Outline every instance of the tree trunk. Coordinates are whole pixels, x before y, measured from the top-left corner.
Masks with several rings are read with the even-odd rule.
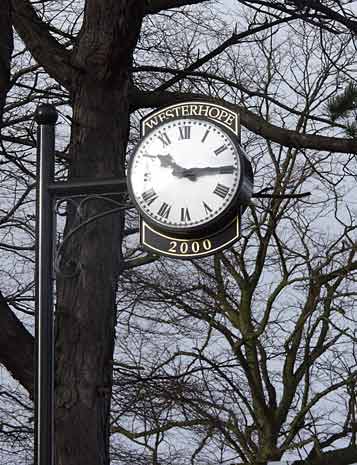
[[[110,461],[109,454],[109,421],[112,384],[112,365],[115,333],[116,307],[115,303],[117,280],[122,268],[121,247],[123,228],[123,214],[115,213],[93,222],[79,231],[67,245],[63,262],[70,263],[72,274],[58,278],[56,322],[56,407],[55,424],[57,465],[108,465]],[[137,1],[104,1],[94,0],[87,2],[84,23],[78,48],[75,52],[75,66],[83,70],[76,84],[73,97],[74,113],[73,118],[70,178],[97,178],[124,177],[124,164],[129,124],[129,73],[133,52],[139,33],[142,13]],[[113,208],[113,204],[100,198],[87,201],[81,213],[88,218]],[[75,220],[75,212],[70,207],[66,230],[70,230]]]
[[[0,3],[0,129],[1,129],[4,105],[5,105],[5,100],[8,89],[10,78],[10,66],[13,47],[13,39],[11,18],[10,9],[10,0],[2,0]]]
[[[109,418],[112,376],[112,367],[115,321],[115,294],[117,278],[120,272],[120,253],[122,229],[122,215],[116,214],[94,222],[81,230],[68,246],[66,253],[76,265],[71,277],[58,279],[58,302],[56,316],[56,405],[57,409],[55,426],[57,445],[57,465],[108,464]],[[117,95],[115,100],[112,92],[94,88],[90,84],[82,86],[82,91],[76,98],[74,116],[77,122],[73,135],[73,151],[74,163],[71,175],[92,178],[123,176],[121,163],[126,141],[123,128],[127,126],[128,113],[125,107],[125,97]],[[93,200],[88,203],[84,213],[87,218],[114,207],[103,200]],[[114,119],[117,124],[114,129]]]

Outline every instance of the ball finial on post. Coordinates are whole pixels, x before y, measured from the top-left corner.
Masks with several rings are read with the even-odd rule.
[[[37,123],[42,125],[49,124],[55,124],[58,118],[58,113],[54,106],[50,104],[40,104],[37,108],[35,114],[35,119]]]

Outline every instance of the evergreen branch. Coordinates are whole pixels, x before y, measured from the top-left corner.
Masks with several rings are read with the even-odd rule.
[[[350,82],[346,87],[342,93],[333,97],[328,101],[327,106],[327,110],[332,120],[334,121],[340,118],[347,117],[350,112],[357,108],[357,84]]]

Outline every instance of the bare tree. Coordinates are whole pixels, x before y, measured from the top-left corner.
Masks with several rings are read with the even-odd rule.
[[[254,153],[256,188],[271,198],[255,199],[247,218],[243,220],[241,240],[235,248],[214,258],[182,265],[166,260],[125,273],[121,281],[128,315],[127,327],[142,327],[143,332],[156,334],[154,341],[146,343],[148,352],[154,354],[150,372],[147,360],[140,350],[127,349],[126,369],[135,381],[128,397],[130,408],[121,397],[120,404],[125,406],[113,430],[137,440],[153,454],[161,450],[165,459],[165,439],[170,442],[170,429],[190,427],[191,443],[177,452],[196,463],[214,463],[265,464],[267,460],[295,459],[294,464],[353,464],[356,460],[355,386],[356,380],[356,341],[354,307],[356,296],[356,224],[349,206],[344,203],[345,189],[354,189],[355,160],[353,156],[342,165],[325,154],[282,148],[268,142],[264,143],[244,133],[244,143],[249,153]],[[296,120],[296,130],[306,129],[314,107],[324,104],[334,69],[328,61],[318,66],[312,58],[319,37],[310,30],[309,43],[302,44],[310,28],[302,33],[298,57],[285,54],[285,46],[262,43],[255,78],[265,92],[265,101],[258,110],[265,119],[276,118],[277,107],[270,102],[270,95],[277,95],[275,77],[279,76],[280,92],[284,92],[284,85],[298,92],[299,102],[307,111]],[[281,70],[287,66],[287,59],[292,73],[289,82],[281,83]],[[126,414],[134,422],[134,432],[123,429]],[[291,112],[279,109],[281,120],[291,120]],[[160,342],[166,326],[167,342]],[[160,440],[155,449],[154,437],[159,434]],[[157,322],[148,328],[147,319]],[[156,389],[148,389],[153,382]]]

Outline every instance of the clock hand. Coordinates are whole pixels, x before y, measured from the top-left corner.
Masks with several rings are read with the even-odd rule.
[[[184,177],[189,179],[192,181],[196,180],[197,176],[201,176],[213,174],[231,174],[234,170],[234,165],[227,165],[215,167],[195,167],[186,169],[182,167],[175,162],[170,154],[162,155],[157,154],[157,158],[159,159],[161,166],[165,167],[169,167],[173,168],[172,173],[175,177],[179,177],[180,178]]]
[[[171,155],[167,154],[168,155],[157,155],[158,160],[159,159],[161,166],[165,167],[169,167],[173,168],[172,174],[176,177],[182,177],[182,174],[185,169],[177,164],[173,159]]]
[[[211,167],[197,167],[186,169],[185,168],[181,174],[182,177],[196,178],[198,176],[202,176],[214,174],[229,174],[233,173],[234,169],[234,165],[223,165],[225,166]]]
[[[158,154],[157,157],[159,159],[161,166],[165,167],[174,166],[176,165],[171,155],[170,154],[162,155]]]

